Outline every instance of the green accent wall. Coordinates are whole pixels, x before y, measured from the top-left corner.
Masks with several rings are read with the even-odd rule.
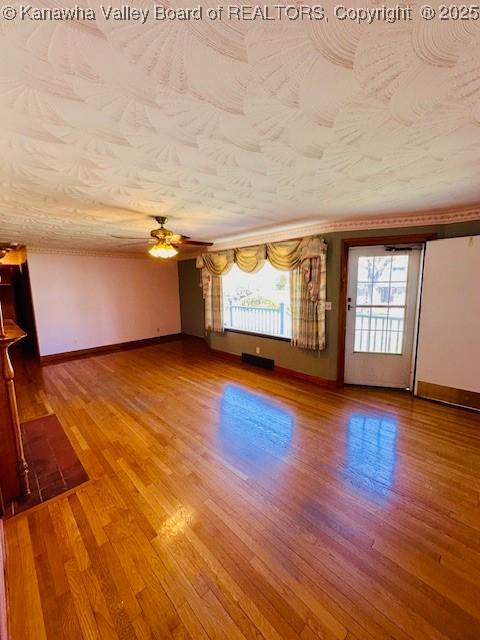
[[[185,334],[205,338],[204,319],[204,304],[202,292],[200,285],[200,272],[196,267],[196,262],[194,258],[193,260],[178,261],[179,290],[180,296],[181,330]]]
[[[480,220],[471,222],[416,227],[353,231],[323,234],[328,246],[327,263],[327,301],[332,302],[332,310],[326,312],[326,349],[320,353],[292,347],[289,342],[226,331],[223,335],[212,335],[208,338],[211,348],[234,354],[255,353],[255,347],[260,347],[260,355],[274,359],[278,366],[290,369],[329,380],[335,380],[337,374],[338,328],[340,281],[341,244],[343,239],[380,236],[407,235],[418,233],[435,233],[441,238],[476,235],[480,235]],[[195,259],[178,262],[182,328],[182,332],[196,336],[204,336],[204,306],[200,284],[200,275],[195,265]]]

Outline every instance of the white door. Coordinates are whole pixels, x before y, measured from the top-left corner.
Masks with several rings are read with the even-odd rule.
[[[413,351],[416,328],[421,248],[388,251],[384,246],[350,248],[349,252],[348,273],[345,360],[345,383],[410,389],[413,363]]]

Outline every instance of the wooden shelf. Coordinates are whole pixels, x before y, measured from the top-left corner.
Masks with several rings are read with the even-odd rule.
[[[25,337],[26,334],[13,320],[7,319],[4,320],[5,335],[3,336],[0,335],[0,344],[9,343],[7,344],[12,344]]]

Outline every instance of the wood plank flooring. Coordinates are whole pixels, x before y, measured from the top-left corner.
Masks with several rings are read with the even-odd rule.
[[[17,384],[22,421],[56,412],[91,479],[84,485],[5,522],[11,640],[103,639],[274,640],[364,640],[391,639],[480,640],[480,417],[472,412],[438,405],[400,393],[358,389],[331,391],[217,358],[197,341],[185,339],[156,346],[20,371]]]

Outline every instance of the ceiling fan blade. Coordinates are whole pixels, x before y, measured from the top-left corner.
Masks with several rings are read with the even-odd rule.
[[[215,243],[211,242],[199,241],[187,239],[188,240],[182,240],[181,244],[184,245],[188,245],[207,246],[211,246]]]
[[[124,247],[143,246],[147,246],[149,245],[145,242],[144,241],[140,242],[128,242],[117,245],[114,246],[120,247]]]
[[[150,239],[151,238],[146,237],[144,238],[136,237],[122,236],[114,235],[109,236],[116,239],[122,239],[135,240],[142,241],[142,240],[146,241]]]
[[[142,245],[146,247],[150,245],[155,243],[155,241],[151,240],[142,240],[144,241],[129,242],[125,242],[115,246],[124,247],[139,245]]]
[[[172,243],[178,243],[183,242],[190,239],[190,238],[191,237],[180,234],[171,234],[173,235],[169,236],[169,241]]]

